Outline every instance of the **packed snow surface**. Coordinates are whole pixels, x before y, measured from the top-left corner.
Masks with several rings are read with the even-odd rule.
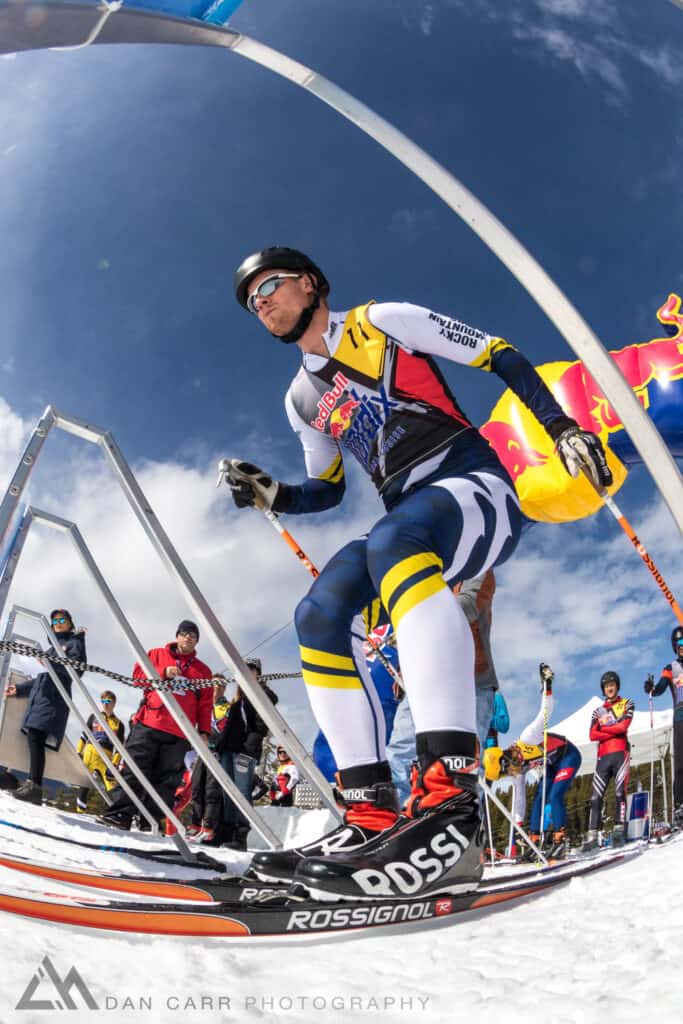
[[[484,916],[464,917],[423,930],[337,936],[330,940],[235,940],[140,936],[60,926],[0,913],[2,961],[5,967],[0,996],[0,1024],[47,1024],[63,1017],[67,1024],[82,1022],[243,1022],[367,1022],[484,1024],[527,1019],[548,1024],[613,1024],[649,1021],[660,1024],[682,1020],[683,986],[680,951],[683,934],[683,841],[675,838],[661,846],[651,845],[642,855],[591,876],[576,879],[550,893]],[[123,855],[73,846],[0,824],[0,851],[75,866],[189,878],[195,871],[178,866],[162,867]],[[8,794],[0,794],[0,818],[90,843],[159,847],[158,838],[100,828],[95,822],[51,809],[22,806]],[[16,1009],[46,954],[62,979],[74,966],[98,1007],[89,1009],[77,991],[71,991],[80,1008],[61,1012],[53,1006],[57,995],[49,977],[41,977],[30,1002],[45,1000],[46,1009]],[[2,868],[0,886],[60,892],[59,885]],[[290,825],[288,838],[300,841],[318,828],[324,812],[310,812]],[[231,872],[245,868],[249,856],[216,851]]]

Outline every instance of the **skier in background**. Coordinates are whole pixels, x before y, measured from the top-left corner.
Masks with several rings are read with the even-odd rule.
[[[279,746],[276,752],[278,760],[278,766],[270,785],[269,794],[271,805],[283,807],[288,807],[293,805],[294,790],[299,780],[299,775],[297,767],[288,753],[283,747]]]
[[[619,696],[620,678],[615,671],[607,671],[601,676],[600,684],[604,699],[603,703],[593,711],[589,735],[590,740],[598,743],[597,758],[592,787],[589,826],[585,841],[581,848],[582,852],[590,852],[598,847],[598,832],[601,821],[604,796],[610,779],[615,779],[615,823],[612,835],[613,846],[622,845],[625,840],[624,828],[626,808],[626,789],[628,782],[630,763],[630,747],[627,736],[628,730],[632,722],[635,706],[633,701]]]
[[[676,656],[672,662],[665,666],[656,685],[653,677],[649,676],[644,685],[645,693],[654,697],[659,696],[669,689],[673,703],[673,722],[674,774],[673,786],[674,794],[674,807],[673,818],[675,826],[683,826],[683,626],[677,626],[672,630],[671,641],[673,651]]]
[[[543,831],[546,835],[544,846],[549,857],[564,858],[567,852],[565,832],[566,813],[565,802],[567,792],[581,765],[581,754],[577,747],[564,736],[546,731],[553,707],[553,686],[554,674],[549,665],[541,664],[539,669],[541,678],[541,703],[538,714],[523,730],[518,740],[504,750],[499,747],[491,747],[484,751],[484,766],[487,780],[492,782],[507,774],[513,779],[515,818],[519,825],[523,824],[526,811],[526,773],[537,768],[541,773],[531,812],[529,829],[530,837],[537,846],[541,841]],[[542,775],[545,760],[545,807],[543,803],[544,789]],[[532,858],[536,855],[530,849],[528,856]],[[544,733],[546,754],[544,759]]]

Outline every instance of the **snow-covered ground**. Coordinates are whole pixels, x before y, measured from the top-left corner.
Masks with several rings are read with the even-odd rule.
[[[67,1024],[111,1020],[125,1022],[311,1022],[315,1024],[367,1021],[402,1024],[489,1024],[528,1019],[546,1024],[618,1024],[648,1020],[655,1024],[679,1022],[683,1010],[683,975],[680,950],[683,939],[683,841],[674,840],[629,862],[572,882],[546,895],[482,917],[456,920],[428,930],[319,940],[263,942],[141,937],[51,925],[0,913],[0,951],[4,968],[0,999],[0,1024],[44,1024],[65,1017]],[[94,822],[49,809],[18,805],[9,794],[0,794],[0,818],[92,843],[158,846],[160,841],[134,833],[126,835],[99,828]],[[107,852],[88,850],[0,825],[0,851],[44,860],[132,872],[146,870],[142,861]],[[89,1010],[75,989],[72,993],[82,1010],[16,1009],[18,1003],[46,954],[62,979],[75,967],[99,1007]],[[40,880],[0,868],[0,886],[44,888]],[[49,978],[43,977],[30,999],[50,1003],[57,997]],[[217,851],[230,870],[245,866],[248,857]],[[316,815],[299,821],[299,836],[319,827]],[[175,866],[164,869],[167,876],[184,877],[194,872]],[[147,873],[165,873],[149,863]]]

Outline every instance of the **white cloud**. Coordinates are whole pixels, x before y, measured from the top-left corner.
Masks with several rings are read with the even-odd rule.
[[[411,243],[418,239],[423,233],[431,228],[434,220],[434,212],[430,209],[425,209],[402,207],[393,211],[389,225],[389,231],[403,240]]]
[[[630,39],[618,5],[611,0],[507,0],[504,4],[496,0],[449,0],[450,4],[469,16],[507,25],[514,39],[529,46],[531,54],[539,60],[570,63],[584,80],[599,80],[605,87],[611,102],[625,103],[630,96],[624,71],[628,61],[639,63],[650,70],[659,80],[673,87],[678,87],[683,79],[683,70],[675,43],[652,46],[646,41],[636,43]]]
[[[599,23],[604,23],[612,19],[614,15],[613,5],[605,0],[534,0],[535,4],[542,13],[553,15],[566,19],[574,19],[587,20]]]
[[[431,3],[427,3],[421,12],[420,17],[420,29],[423,35],[428,37],[431,35],[435,19],[435,11],[433,6]]]
[[[571,63],[585,80],[594,77],[599,79],[621,98],[626,95],[627,89],[621,69],[617,61],[609,54],[604,52],[599,43],[585,41],[578,39],[567,30],[559,27],[547,27],[539,25],[525,25],[514,28],[514,34],[517,39],[538,43],[548,53],[557,60]]]

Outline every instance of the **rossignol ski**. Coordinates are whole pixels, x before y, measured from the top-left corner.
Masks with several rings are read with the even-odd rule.
[[[632,854],[624,852],[605,858],[592,859],[567,865],[564,870],[534,872],[527,878],[481,886],[475,891],[460,895],[323,903],[275,892],[263,892],[243,901],[179,902],[157,903],[142,895],[137,901],[91,897],[87,894],[62,895],[11,889],[0,890],[0,910],[24,917],[72,926],[140,934],[241,938],[261,936],[280,937],[311,934],[322,935],[400,925],[415,926],[472,912],[486,912],[550,890],[575,878],[621,862],[641,851],[635,849]]]

